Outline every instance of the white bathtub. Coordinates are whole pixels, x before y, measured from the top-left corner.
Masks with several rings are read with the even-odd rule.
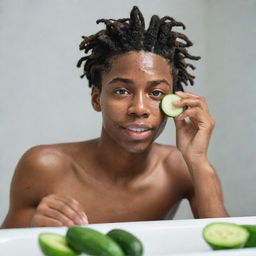
[[[221,255],[225,256],[230,255],[234,256],[238,255],[243,256],[256,256],[256,248],[230,250],[212,251],[202,238],[202,230],[205,225],[211,222],[220,221],[230,222],[240,224],[252,224],[256,225],[256,216],[254,217],[218,218],[214,219],[180,220],[155,221],[139,222],[108,223],[106,224],[92,224],[88,226],[105,233],[114,228],[119,228],[124,229],[133,233],[140,238],[144,245],[145,252],[143,256],[196,256]],[[61,234],[65,234],[67,230],[66,226],[61,228],[34,228],[12,229],[4,229],[0,230],[0,255],[13,256],[21,255],[22,256],[43,256],[38,245],[38,234],[42,232],[53,232]]]

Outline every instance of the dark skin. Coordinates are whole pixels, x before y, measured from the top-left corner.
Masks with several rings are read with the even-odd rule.
[[[168,216],[172,217],[182,199],[188,199],[195,218],[216,217],[224,217],[228,216],[224,206],[220,182],[207,157],[207,150],[212,131],[214,127],[214,122],[209,113],[205,99],[192,93],[180,93],[181,101],[176,103],[177,106],[188,106],[187,110],[175,120],[177,146],[160,145],[154,142],[165,126],[166,118],[158,107],[163,95],[172,92],[173,82],[171,66],[166,59],[158,55],[141,51],[137,52],[133,51],[112,58],[110,69],[102,73],[102,91],[94,86],[92,90],[92,105],[95,110],[102,112],[103,123],[101,136],[97,139],[81,142],[39,146],[33,148],[26,152],[17,165],[11,187],[10,208],[1,228],[37,226],[66,226],[96,223],[164,219]]]

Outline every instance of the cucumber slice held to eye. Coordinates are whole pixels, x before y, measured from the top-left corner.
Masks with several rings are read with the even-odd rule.
[[[181,114],[184,110],[184,108],[182,107],[177,107],[172,103],[175,101],[177,101],[181,99],[181,97],[175,94],[166,94],[161,101],[160,106],[160,107],[166,116],[167,115],[169,117],[176,117]]]
[[[74,256],[78,255],[78,253],[71,249],[68,245],[65,236],[53,233],[41,233],[39,236],[39,244],[41,249],[45,256]]]
[[[208,243],[213,250],[228,249],[243,248],[247,241],[249,237],[249,232],[244,228],[238,225],[230,223],[221,223],[215,222],[217,223],[212,223],[207,225],[203,230],[203,236],[204,240]]]

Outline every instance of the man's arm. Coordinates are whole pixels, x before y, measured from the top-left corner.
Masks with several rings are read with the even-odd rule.
[[[223,194],[220,181],[213,167],[207,161],[203,161],[199,164],[190,167],[190,172],[192,176],[193,189],[187,194],[187,198],[189,201],[193,214],[195,218],[227,217],[229,216],[224,206]]]
[[[181,153],[185,161],[192,180],[192,188],[187,195],[194,215],[196,218],[219,217],[227,217],[228,215],[224,207],[223,196],[220,181],[215,171],[209,162],[207,156],[208,146],[215,123],[210,114],[208,108],[205,98],[199,96],[189,92],[176,92],[182,99],[174,104],[181,107],[187,106],[187,108],[181,115],[174,119],[176,127],[176,139],[177,147]]]
[[[65,160],[59,155],[43,146],[39,146],[31,149],[23,155],[17,166],[12,180],[10,194],[10,206],[9,211],[1,227],[2,228],[13,228],[35,226],[67,226],[77,224],[87,224],[86,216],[82,210],[78,202],[73,199],[66,196],[53,195],[54,188],[64,173],[65,169]]]

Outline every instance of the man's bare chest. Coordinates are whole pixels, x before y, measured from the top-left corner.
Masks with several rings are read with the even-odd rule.
[[[79,202],[87,216],[90,223],[118,222],[129,221],[157,220],[165,218],[166,214],[181,200],[181,196],[175,184],[167,181],[163,181],[163,177],[159,177],[159,180],[154,182],[140,185],[134,188],[130,188],[123,186],[118,186],[106,184],[99,182],[96,183],[92,182],[83,182],[74,178],[61,183],[56,187],[54,192],[60,194],[71,196]]]

